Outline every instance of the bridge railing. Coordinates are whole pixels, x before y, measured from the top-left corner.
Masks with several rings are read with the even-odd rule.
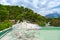
[[[12,30],[11,26],[10,28],[8,28],[4,30],[0,31],[0,38],[1,38],[6,34]]]

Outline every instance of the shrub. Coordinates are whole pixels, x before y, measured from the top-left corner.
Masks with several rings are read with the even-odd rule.
[[[0,25],[0,30],[6,29],[7,28],[12,27],[12,23],[8,21],[3,21],[5,22],[1,22]]]

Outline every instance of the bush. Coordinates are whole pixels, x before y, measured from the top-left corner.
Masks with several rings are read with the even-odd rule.
[[[8,21],[3,21],[5,22],[1,22],[0,25],[0,30],[6,29],[7,28],[12,27],[12,23]]]
[[[43,27],[44,25],[45,27],[45,23],[44,22],[40,22],[38,25]]]
[[[56,27],[60,26],[60,20],[56,19],[53,19],[50,23],[51,26],[56,26]]]
[[[37,21],[33,23],[40,25],[39,26],[45,27],[43,26],[45,26],[45,22],[41,21]]]

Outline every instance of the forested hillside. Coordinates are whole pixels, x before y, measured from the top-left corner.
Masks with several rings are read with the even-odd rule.
[[[23,6],[18,7],[20,6],[6,6],[0,5],[0,22],[6,20],[16,20],[17,21],[18,20],[23,21],[21,20],[26,20],[32,22],[32,23],[36,23],[41,24],[39,23],[45,22],[45,17],[41,16],[41,15],[36,13],[32,10],[28,8],[24,8]]]
[[[4,22],[9,21],[9,20],[15,20],[15,21],[20,20],[20,23],[21,21],[25,20],[35,24],[37,24],[41,26],[45,26],[45,22],[47,21],[45,20],[46,18],[42,16],[41,15],[34,12],[34,11],[28,8],[25,8],[23,6],[20,6],[20,7],[19,6],[9,6],[9,5],[2,5],[0,4],[0,23],[3,23],[0,25],[0,29],[3,29],[4,26],[3,25]],[[5,26],[7,26],[8,24],[5,23],[6,25]],[[11,23],[10,23],[11,24]],[[1,25],[2,25],[2,26]],[[2,26],[3,26],[3,27]],[[8,27],[7,28],[8,28]]]
[[[1,5],[0,3],[0,30],[4,29],[2,28],[4,27],[5,28],[9,28],[7,27],[12,25],[12,23],[8,20],[16,20],[14,21],[20,20],[20,22],[24,20],[29,21],[31,23],[38,24],[40,26],[45,26],[46,23],[50,22],[51,25],[49,26],[60,26],[60,19],[58,18],[56,18],[56,21],[55,18],[44,18],[46,17],[39,15],[41,14],[36,13],[32,10],[28,8],[24,8],[23,6],[15,6],[5,5]],[[53,19],[54,19],[54,20],[53,21]],[[55,25],[54,23],[55,22]],[[7,25],[7,23],[8,23],[8,24]],[[3,26],[3,24],[4,24],[4,25]]]

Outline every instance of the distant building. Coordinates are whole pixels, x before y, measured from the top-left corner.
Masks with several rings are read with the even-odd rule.
[[[17,22],[14,20],[8,20],[11,22],[15,24]]]

